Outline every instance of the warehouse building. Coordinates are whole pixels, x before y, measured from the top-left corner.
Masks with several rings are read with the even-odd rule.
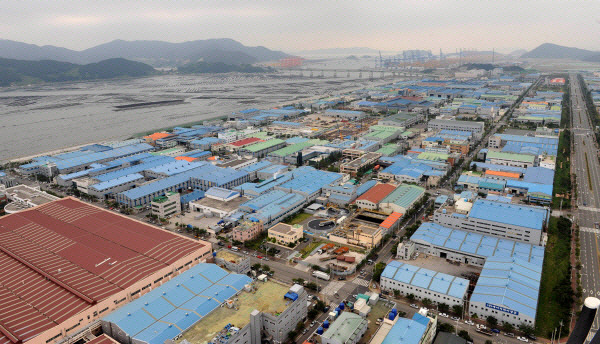
[[[384,317],[382,324],[368,344],[431,344],[436,334],[437,324],[437,316],[428,314],[426,307],[421,309],[415,313],[411,319],[400,317],[394,314],[394,319],[390,319],[389,314]]]
[[[488,151],[485,162],[490,164],[512,166],[514,167],[525,168],[533,167],[537,165],[537,156],[527,154],[509,153],[504,152]]]
[[[477,140],[482,139],[485,128],[484,122],[466,121],[451,120],[441,119],[436,119],[428,121],[428,128],[431,130],[441,130],[445,129],[472,132],[475,139]]]
[[[388,214],[395,212],[405,214],[416,203],[424,197],[425,193],[425,189],[416,185],[402,184],[390,193],[380,202],[379,207],[380,210]]]
[[[167,340],[182,338],[190,342],[198,342],[207,341],[234,344],[260,343],[263,333],[265,338],[272,337],[283,341],[300,319],[306,315],[306,292],[299,284],[289,288],[270,282],[255,284],[245,275],[231,274],[213,264],[199,264],[188,270],[140,298],[102,319],[102,330],[123,344],[162,344]]]
[[[469,284],[468,280],[404,263],[396,261],[391,261],[385,268],[382,274],[380,283],[381,289],[391,292],[397,290],[404,296],[412,294],[419,300],[427,298],[436,303],[445,303],[451,306],[456,305],[462,306],[466,299],[466,295]]]
[[[279,163],[290,163],[290,158],[293,154],[295,157],[297,153],[307,148],[318,145],[324,145],[330,142],[326,140],[313,139],[310,140],[294,143],[287,146],[283,148],[273,151],[268,154],[268,159],[274,162]],[[297,162],[292,159],[291,163],[295,164]]]
[[[455,208],[451,207],[443,207],[438,209],[434,214],[434,222],[443,226],[488,235],[504,238],[536,245],[541,245],[542,233],[549,220],[550,213],[548,208],[543,207],[529,206],[482,199],[477,199],[473,204],[466,214],[455,212]]]
[[[268,179],[262,182],[258,183],[245,183],[239,186],[233,188],[233,190],[240,192],[244,196],[250,198],[257,197],[267,192],[274,190],[278,186],[292,179],[292,173],[285,173],[287,174],[278,175],[272,179]]]
[[[275,189],[296,193],[306,198],[307,202],[311,202],[321,195],[322,189],[328,185],[341,181],[343,177],[341,174],[319,170],[308,166],[302,166],[288,173],[291,174],[291,179],[275,187]]]
[[[218,187],[212,187],[205,192],[204,198],[190,203],[190,209],[195,212],[201,212],[207,216],[216,216],[222,218],[227,217],[236,212],[241,204],[247,201],[247,198],[243,197],[237,192]]]
[[[281,190],[272,190],[260,196],[250,200],[240,205],[239,210],[246,212],[245,218],[254,222],[262,222],[266,228],[279,222],[285,218],[297,212],[308,203],[306,198],[299,194],[286,192]]]
[[[255,162],[251,164],[240,169],[240,170],[245,172],[249,174],[249,178],[253,181],[257,179],[257,172],[272,165],[273,165],[273,163],[267,160],[260,160],[262,161]]]
[[[281,148],[285,147],[285,141],[278,139],[272,139],[267,141],[255,143],[244,147],[244,148],[240,149],[240,153],[243,154],[252,155],[253,157],[262,158],[266,157],[268,154]]]
[[[421,225],[410,238],[410,242],[414,244],[415,251],[461,263],[479,266],[483,266],[488,258],[493,256],[498,257],[516,257],[529,263],[542,266],[544,257],[544,247],[507,239],[456,229],[448,228],[432,222],[426,222]]]
[[[286,165],[270,165],[256,172],[256,175],[259,180],[263,180],[272,179],[277,176],[285,173],[288,172],[288,166]]]
[[[346,163],[340,165],[340,171],[343,173],[348,173],[352,175],[356,175],[360,169],[364,169],[370,166],[374,165],[381,156],[381,153],[369,152],[359,157]]]
[[[206,137],[199,139],[190,141],[188,146],[192,149],[198,149],[206,151],[210,151],[213,144],[217,144],[222,143],[225,141],[215,137]]]
[[[1,265],[14,273],[0,275],[2,290],[0,294],[0,321],[3,329],[0,333],[0,343],[46,344],[79,339],[74,336],[88,325],[142,294],[208,258],[211,251],[210,243],[189,239],[69,197],[0,218],[0,231],[3,238],[0,254]],[[26,228],[36,228],[32,232]]]
[[[347,183],[339,185],[336,183],[323,187],[323,195],[328,198],[328,202],[343,206],[351,203],[358,197],[362,195],[378,183],[374,180],[369,180],[361,185],[356,185],[351,183]]]
[[[351,121],[359,120],[365,117],[366,117],[366,113],[365,113],[361,111],[341,110],[327,109],[323,114],[323,116],[333,117],[338,118],[342,118],[348,120],[353,120]]]
[[[365,209],[374,210],[378,209],[380,202],[396,188],[396,186],[392,184],[385,184],[381,183],[371,187],[370,189],[356,199],[355,204],[360,208]]]
[[[385,117],[378,122],[379,125],[399,127],[408,128],[424,120],[424,113],[402,112],[397,113],[397,114]]]
[[[542,269],[542,265],[532,263],[518,257],[493,257],[488,258],[482,270],[470,300],[469,307],[469,313],[483,319],[489,316],[495,317],[499,323],[505,322],[517,327],[523,324],[534,327],[537,309]]]
[[[342,312],[333,323],[330,324],[328,329],[320,336],[321,344],[355,344],[359,342],[366,331],[368,323],[367,319],[357,314],[350,312]]]

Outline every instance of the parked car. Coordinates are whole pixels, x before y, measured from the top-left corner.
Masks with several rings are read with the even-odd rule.
[[[257,255],[259,256],[255,256],[259,259],[263,259],[263,256]]]
[[[410,304],[410,307],[417,309],[420,308],[415,304]]]
[[[528,338],[535,341],[536,339],[537,341],[537,337],[534,335],[530,334],[529,336],[528,334]]]
[[[492,329],[491,331],[495,333],[500,333],[500,330],[496,329]]]
[[[455,321],[459,321],[461,320],[457,317],[451,317],[451,320]]]
[[[519,337],[521,336],[517,337],[518,340],[524,342],[528,342],[529,340],[525,337]]]
[[[504,334],[505,336],[514,338],[515,336],[515,334],[511,332],[504,332]]]

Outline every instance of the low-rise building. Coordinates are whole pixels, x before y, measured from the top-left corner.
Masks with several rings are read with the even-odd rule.
[[[232,230],[232,236],[233,240],[235,240],[243,242],[254,239],[260,235],[264,231],[264,227],[261,221],[256,222],[244,220],[237,226]]]
[[[175,192],[167,192],[164,196],[158,197],[152,200],[151,205],[151,211],[153,215],[156,215],[161,218],[166,218],[173,215],[177,214],[181,212],[181,204],[180,200],[181,198],[179,193]]]
[[[438,130],[447,129],[452,130],[467,131],[472,132],[474,137],[477,139],[481,139],[483,135],[485,127],[484,122],[470,121],[447,120],[445,119],[435,119],[428,122],[428,128],[432,130]]]
[[[470,300],[469,307],[469,313],[483,319],[489,316],[495,317],[499,323],[505,322],[517,327],[524,324],[535,328],[535,323],[541,279],[542,265],[531,263],[517,257],[499,257],[493,256],[486,260]]]
[[[516,167],[525,168],[533,167],[537,165],[537,156],[527,154],[509,153],[492,151],[488,151],[485,162],[488,163],[498,165],[504,165]]]
[[[7,204],[4,209],[6,213],[10,214],[34,207],[60,199],[60,198],[40,190],[40,187],[31,187],[23,184],[7,188],[0,184],[0,192],[2,192],[11,203]]]
[[[402,184],[386,196],[379,204],[379,209],[384,212],[389,214],[393,212],[404,214],[416,203],[424,197],[425,193],[425,189],[419,186],[407,184]]]
[[[282,223],[279,223],[274,226],[268,229],[268,237],[273,238],[279,243],[285,245],[294,244],[303,237],[303,227],[300,225],[294,225],[294,226]]]
[[[397,314],[391,313],[385,316],[380,327],[370,341],[369,344],[431,344],[436,334],[437,324],[437,316],[428,313],[426,308],[422,308],[413,315],[412,319],[400,317]]]
[[[396,189],[396,185],[390,184],[385,184],[381,183],[376,185],[372,187],[367,191],[356,199],[355,204],[360,208],[365,209],[374,210],[378,209],[380,202],[388,195],[394,190]]]
[[[222,249],[213,253],[215,261],[215,264],[225,268],[230,271],[241,274],[247,274],[250,270],[250,258],[247,256],[241,255],[227,249]]]
[[[467,289],[469,285],[469,281],[465,279],[430,270],[405,263],[397,261],[391,261],[385,268],[381,276],[380,285],[382,290],[386,290],[392,292],[397,289],[404,296],[412,294],[419,300],[428,299],[436,303],[445,303],[451,306],[456,305],[463,306],[466,299]]]
[[[190,209],[195,212],[201,212],[208,216],[217,216],[221,218],[227,217],[237,211],[240,205],[247,201],[247,198],[241,196],[240,193],[226,189],[217,187],[212,187],[206,191],[205,196],[203,199],[196,201],[190,203]]]
[[[363,317],[357,314],[350,312],[342,312],[333,323],[330,324],[328,329],[321,335],[321,344],[355,344],[359,342],[367,329],[368,321]]]
[[[342,164],[340,167],[340,171],[343,173],[348,173],[352,175],[356,175],[359,171],[359,170],[364,169],[370,166],[375,164],[382,155],[379,153],[372,152],[368,152],[360,157],[353,160],[347,163]]]

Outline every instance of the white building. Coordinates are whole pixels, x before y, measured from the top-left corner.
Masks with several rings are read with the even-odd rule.
[[[485,130],[485,126],[484,122],[470,121],[447,120],[443,119],[435,119],[428,122],[428,128],[432,130],[440,130],[444,129],[466,131],[470,131],[476,139],[481,139]]]
[[[542,233],[548,222],[550,213],[548,208],[544,207],[530,206],[479,199],[473,203],[473,205],[467,215],[452,211],[447,207],[438,209],[434,214],[434,222],[443,226],[458,229],[524,242],[536,245],[540,245],[542,237]]]
[[[180,194],[176,192],[168,192],[164,196],[158,197],[153,199],[151,203],[151,210],[152,214],[156,215],[161,218],[166,218],[173,215],[180,213],[181,211]]]
[[[391,261],[385,268],[381,276],[380,285],[382,290],[391,291],[398,290],[402,296],[413,294],[418,300],[428,299],[436,303],[445,303],[451,306],[456,305],[462,306],[466,298],[467,289],[469,285],[469,281],[464,279],[397,261]]]

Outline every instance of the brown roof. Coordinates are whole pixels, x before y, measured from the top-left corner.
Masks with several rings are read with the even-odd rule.
[[[72,198],[65,198],[0,218],[0,271],[9,272],[0,275],[0,344],[24,342],[68,319],[78,313],[124,289],[141,279],[202,248],[203,244],[162,230]]]
[[[376,185],[363,194],[356,199],[361,200],[369,201],[375,204],[378,204],[384,198],[394,190],[396,189],[396,186],[391,184],[383,184],[381,183]]]
[[[112,338],[105,334],[103,334],[95,338],[90,341],[85,343],[86,344],[118,344],[118,342]]]

